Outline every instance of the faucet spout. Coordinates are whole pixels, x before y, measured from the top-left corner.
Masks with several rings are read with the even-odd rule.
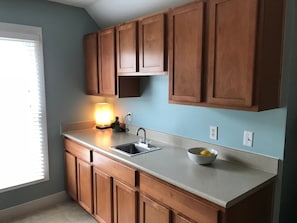
[[[147,143],[146,134],[146,130],[144,128],[140,127],[137,131],[136,135],[138,136],[139,135],[139,131],[141,131],[142,129],[144,136],[144,137],[142,141],[140,142],[146,144]]]

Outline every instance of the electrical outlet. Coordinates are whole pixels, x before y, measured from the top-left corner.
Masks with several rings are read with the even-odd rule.
[[[128,112],[126,116],[126,120],[127,122],[131,122],[132,120],[132,112]]]
[[[254,133],[250,131],[246,131],[245,129],[243,139],[243,145],[246,146],[251,147],[253,146],[254,134]]]
[[[210,126],[209,129],[209,138],[214,140],[218,140],[218,127],[216,126]]]

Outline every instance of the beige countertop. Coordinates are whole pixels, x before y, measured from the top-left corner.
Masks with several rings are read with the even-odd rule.
[[[188,159],[187,153],[186,149],[166,144],[156,141],[152,141],[153,144],[161,147],[163,149],[131,157],[125,155],[111,149],[109,146],[138,141],[139,137],[132,134],[124,133],[114,133],[110,130],[83,129],[85,130],[65,131],[63,135],[84,145],[112,157],[170,183],[225,208],[230,207],[255,191],[259,189],[267,183],[276,178],[276,174],[254,169],[244,166],[223,160],[217,159],[210,165],[202,166]]]

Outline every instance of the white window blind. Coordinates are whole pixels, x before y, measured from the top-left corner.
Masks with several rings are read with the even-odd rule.
[[[43,60],[42,39],[41,28],[14,24],[0,23],[0,122],[0,192],[1,192],[41,181],[48,180],[49,176],[48,171],[48,157],[47,136],[46,115]]]

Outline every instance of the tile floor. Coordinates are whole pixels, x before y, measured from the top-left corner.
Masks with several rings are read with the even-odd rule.
[[[97,221],[81,208],[78,204],[71,200],[68,200],[64,202],[43,210],[34,213],[12,221],[5,223],[98,223]]]

